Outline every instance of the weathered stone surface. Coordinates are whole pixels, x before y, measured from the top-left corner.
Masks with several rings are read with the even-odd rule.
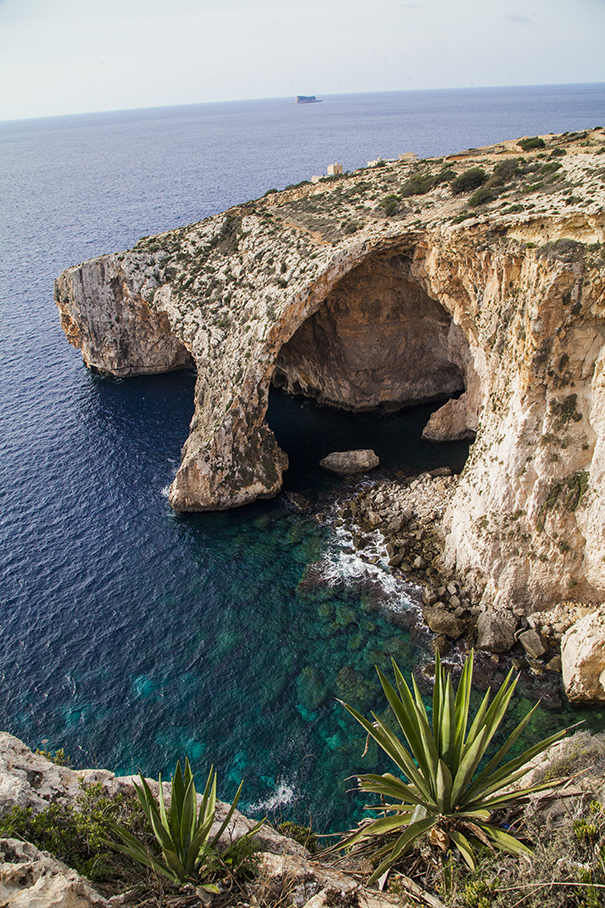
[[[105,256],[65,272],[56,282],[55,293],[61,316],[61,324],[69,342],[81,350],[85,364],[94,371],[117,377],[163,372],[194,366],[193,358],[182,341],[173,332],[167,315],[151,306],[150,297],[165,278],[161,264],[154,262],[150,269],[148,255],[131,256],[128,271],[121,267],[119,256]]]
[[[465,631],[466,627],[463,621],[462,621],[453,614],[444,609],[437,607],[426,607],[423,611],[423,618],[433,633],[443,634],[453,639],[458,639]]]
[[[391,219],[376,211],[376,197],[402,189],[413,165],[397,161],[330,182],[273,194],[191,226],[139,242],[134,249],[67,270],[57,282],[56,296],[66,334],[92,368],[117,376],[177,367],[192,357],[198,370],[194,414],[181,465],[169,492],[172,506],[181,511],[229,508],[277,493],[287,462],[265,420],[270,382],[339,406],[361,409],[378,405],[390,408],[463,390],[463,395],[436,414],[426,432],[441,437],[477,430],[477,438],[446,517],[445,568],[465,575],[484,606],[546,609],[565,598],[570,588],[583,601],[602,601],[605,591],[601,528],[605,520],[605,267],[597,245],[605,242],[605,184],[594,184],[593,173],[603,162],[588,145],[546,135],[547,150],[565,143],[560,182],[532,195],[538,211],[503,209],[498,200],[476,212],[441,182]],[[479,163],[488,170],[519,153],[513,142],[463,155],[449,163],[459,172]],[[562,195],[566,180],[574,183],[574,197]],[[427,167],[436,177],[442,162],[427,162]],[[600,132],[587,138],[602,143]],[[471,216],[455,224],[459,213]]]
[[[347,893],[356,898],[355,904],[359,904],[360,908],[390,908],[401,903],[400,899],[386,896],[373,889],[367,889],[362,886],[352,877],[335,869],[304,858],[286,858],[272,854],[260,854],[260,874],[261,882],[275,880],[286,884],[289,891],[288,897],[283,899],[285,904],[290,904],[298,908],[321,908],[325,905],[335,905],[334,898],[342,898],[343,904],[348,904],[345,900]]]
[[[575,702],[605,702],[605,611],[599,611],[578,620],[563,637],[561,645],[562,671],[564,688],[569,700]]]
[[[477,426],[477,414],[469,414],[466,405],[466,393],[459,398],[450,400],[438,410],[433,413],[423,431],[422,436],[426,440],[438,442],[471,439],[475,438]]]
[[[526,653],[533,659],[539,659],[549,650],[540,633],[535,629],[530,629],[519,635],[519,641],[522,645]]]
[[[14,839],[0,839],[0,905],[4,908],[109,908],[109,902],[93,889],[90,883],[74,870],[29,843]]]
[[[0,816],[4,815],[14,807],[31,807],[37,814],[53,803],[76,804],[82,779],[90,784],[100,783],[104,792],[109,795],[133,793],[133,781],[139,782],[139,776],[118,777],[110,771],[99,769],[73,770],[64,766],[58,766],[43,756],[33,752],[22,742],[10,734],[0,732]],[[277,833],[271,826],[265,824],[257,836],[258,843],[266,852],[305,854],[305,849],[294,841]],[[233,840],[239,838],[253,827],[254,822],[236,810],[230,823],[221,840],[225,847]],[[214,830],[218,831],[229,810],[228,804],[218,800]],[[163,783],[164,797],[168,804],[170,799],[170,783]],[[147,779],[151,790],[157,796],[157,780]]]
[[[319,310],[304,322],[295,334],[282,348],[277,358],[274,382],[292,392],[315,397],[321,402],[356,410],[385,406],[390,409],[446,396],[464,388],[462,372],[452,360],[448,347],[450,320],[446,312],[410,275],[408,265],[401,256],[392,256],[364,262],[353,268],[331,291]]]
[[[334,452],[323,458],[320,462],[320,466],[329,471],[341,475],[347,475],[365,472],[378,466],[380,462],[378,456],[370,449],[360,449],[343,452]]]
[[[516,617],[506,610],[496,611],[490,610],[481,613],[477,620],[477,649],[484,650],[494,653],[503,653],[511,649],[515,641],[514,635],[517,625]]]

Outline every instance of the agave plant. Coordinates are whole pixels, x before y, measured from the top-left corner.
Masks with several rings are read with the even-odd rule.
[[[566,734],[563,730],[531,747],[519,756],[501,764],[528,724],[538,703],[517,726],[497,752],[478,773],[478,767],[485,756],[507,710],[517,682],[510,672],[491,703],[489,689],[468,729],[473,660],[472,652],[465,663],[455,696],[451,676],[436,657],[432,715],[432,727],[417,685],[413,677],[414,696],[397,665],[393,662],[397,692],[381,671],[377,669],[384,692],[404,736],[407,746],[376,714],[372,723],[349,705],[342,703],[395,764],[404,778],[392,774],[359,776],[359,789],[381,796],[381,802],[367,808],[383,812],[382,817],[362,823],[359,829],[345,837],[335,848],[358,845],[371,851],[378,864],[369,882],[377,881],[421,837],[426,835],[445,852],[454,844],[469,867],[475,869],[475,847],[482,846],[514,853],[529,852],[529,848],[508,831],[491,821],[493,812],[506,807],[517,806],[531,793],[548,787],[543,785],[511,791],[511,787],[526,771],[527,763]]]
[[[155,799],[144,777],[140,773],[141,787],[135,786],[141,806],[162,853],[162,859],[154,855],[127,830],[114,824],[112,828],[123,843],[110,843],[119,850],[178,884],[198,878],[208,861],[217,856],[216,848],[220,838],[230,822],[240,797],[243,781],[240,785],[225,819],[215,835],[210,835],[216,812],[216,774],[211,767],[198,812],[194,779],[188,759],[186,758],[184,776],[178,760],[172,780],[170,805],[167,810],[164,800],[161,773],[158,782],[159,802]],[[262,825],[261,821],[242,838],[251,838]],[[218,893],[218,888],[212,884],[206,884],[201,887],[209,892]]]

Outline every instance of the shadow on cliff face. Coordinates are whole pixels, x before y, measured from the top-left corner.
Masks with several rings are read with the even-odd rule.
[[[422,439],[422,432],[432,414],[450,399],[465,391],[465,373],[470,357],[467,341],[440,303],[430,298],[410,273],[410,259],[403,254],[372,256],[346,275],[335,287],[313,315],[303,323],[279,352],[272,384],[283,392],[272,391],[267,419],[279,443],[290,459],[290,469],[284,478],[284,488],[292,490],[317,482],[321,472],[318,467],[319,460],[331,451],[371,447],[380,457],[382,468],[410,473],[447,465],[460,471],[468,453],[468,442],[446,438],[439,446]]]
[[[405,254],[373,256],[349,272],[332,290],[316,312],[307,319],[282,348],[277,358],[273,383],[289,392],[315,398],[321,403],[356,411],[380,407],[388,411],[428,401],[448,398],[465,389],[464,370],[468,347],[460,329],[453,325],[450,316],[438,302],[430,298],[410,273],[410,260]]]

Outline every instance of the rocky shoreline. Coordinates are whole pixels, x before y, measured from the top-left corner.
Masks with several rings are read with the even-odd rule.
[[[432,636],[431,647],[443,657],[450,655],[462,658],[471,647],[477,651],[477,686],[484,689],[488,686],[497,687],[510,667],[519,672],[524,693],[535,699],[541,698],[547,709],[561,708],[563,689],[571,700],[593,702],[600,699],[593,684],[579,683],[570,666],[567,677],[562,678],[563,664],[562,651],[577,621],[594,621],[602,612],[599,604],[566,601],[559,603],[554,609],[526,615],[521,608],[487,607],[482,591],[445,566],[443,557],[448,521],[448,507],[455,493],[459,479],[447,466],[413,476],[373,477],[367,475],[347,480],[346,492],[339,494],[328,509],[316,518],[344,531],[361,559],[374,564],[380,561],[396,579],[408,584],[425,628]],[[377,533],[381,539],[385,555],[381,560],[376,554]],[[566,662],[578,662],[575,652]],[[581,695],[573,695],[578,687]]]

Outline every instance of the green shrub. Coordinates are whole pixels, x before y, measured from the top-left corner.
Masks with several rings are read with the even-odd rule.
[[[434,178],[434,185],[438,185],[446,182],[451,183],[456,177],[456,171],[450,167],[446,167],[439,172]]]
[[[63,766],[70,766],[71,762],[71,758],[65,754],[64,748],[60,748],[54,751],[51,751],[44,749],[37,748],[35,753],[44,757],[52,762],[56,765]]]
[[[527,800],[530,793],[547,788],[548,784],[510,791],[511,787],[526,771],[526,764],[564,736],[564,730],[533,746],[520,755],[501,765],[531,719],[537,704],[517,726],[497,752],[478,773],[479,767],[505,715],[517,683],[510,671],[491,703],[489,689],[474,719],[468,729],[473,663],[472,653],[465,663],[455,696],[451,676],[446,673],[437,654],[432,709],[432,725],[413,675],[414,696],[394,661],[397,692],[378,668],[378,673],[384,692],[405,739],[405,744],[378,715],[373,714],[373,723],[350,706],[343,704],[395,764],[403,778],[387,773],[362,775],[358,779],[360,789],[378,796],[379,803],[369,804],[368,809],[379,812],[379,818],[362,824],[338,844],[335,849],[357,847],[356,851],[366,851],[377,865],[369,881],[374,882],[390,869],[418,839],[428,836],[445,852],[454,846],[470,868],[475,869],[475,850],[488,848],[518,855],[530,849],[491,818],[500,809],[516,809]]]
[[[544,258],[570,263],[582,257],[585,251],[584,244],[569,238],[561,238],[561,239],[546,243],[540,247],[537,254],[539,258]]]
[[[529,137],[519,141],[517,144],[526,152],[535,149],[540,148],[544,148],[545,144],[544,140],[540,137]]]
[[[398,197],[394,195],[390,195],[385,197],[380,204],[384,211],[387,216],[392,216],[396,212],[398,205]]]
[[[309,852],[314,853],[317,851],[317,835],[312,831],[310,827],[303,826],[290,821],[285,821],[278,825],[278,830],[281,834],[294,840],[305,847]]]
[[[542,175],[546,175],[551,174],[561,169],[562,165],[559,161],[553,161],[543,165],[540,172]]]
[[[511,179],[519,174],[521,162],[520,158],[513,158],[503,161],[495,166],[492,176],[489,181],[490,185],[503,185],[509,182]]]
[[[477,189],[487,181],[488,176],[484,169],[479,167],[474,167],[462,173],[451,183],[451,188],[454,195],[472,191]]]
[[[485,185],[483,185],[473,193],[468,202],[469,207],[477,207],[483,204],[486,204],[493,201],[497,198],[497,192]]]
[[[47,851],[93,881],[101,881],[120,875],[120,868],[114,855],[106,849],[106,841],[116,821],[125,828],[145,840],[145,819],[134,795],[128,796],[120,794],[110,798],[104,794],[100,783],[89,785],[82,781],[75,808],[69,805],[55,803],[36,814],[29,808],[15,807],[0,820],[0,836],[5,837],[14,837],[30,842],[43,851]]]
[[[587,471],[579,471],[568,476],[563,480],[553,483],[549,489],[549,493],[539,512],[535,528],[541,533],[544,528],[546,517],[549,510],[560,507],[570,511],[576,511],[588,488],[589,482],[589,475]],[[576,421],[582,418],[581,414],[572,417]]]
[[[401,189],[401,196],[404,198],[427,193],[433,188],[434,182],[434,178],[430,172],[428,173],[417,173],[412,175],[403,185]]]

